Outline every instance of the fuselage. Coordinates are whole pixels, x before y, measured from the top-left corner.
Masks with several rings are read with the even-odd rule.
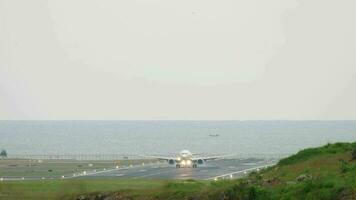
[[[220,158],[223,156],[205,157],[201,157],[203,156],[196,157],[196,155],[192,156],[194,155],[189,151],[187,150],[183,150],[176,155],[177,156],[171,157],[155,157],[162,160],[166,160],[170,165],[176,165],[176,168],[184,167],[188,167],[197,168],[199,164],[200,165],[204,165],[206,161],[213,160],[218,159],[216,158]]]
[[[178,155],[176,161],[177,159],[177,163],[176,167],[192,167],[190,166],[196,167],[196,163],[193,160],[193,156],[191,152],[187,150],[182,150]]]
[[[190,151],[186,150],[182,150],[179,154],[180,157],[184,159],[191,159],[193,155],[192,154]]]

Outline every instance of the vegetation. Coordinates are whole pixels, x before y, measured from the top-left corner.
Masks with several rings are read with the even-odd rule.
[[[330,144],[331,143],[319,148],[311,148],[305,149],[290,157],[283,159],[279,162],[279,165],[287,165],[296,163],[302,161],[304,161],[317,156],[329,155],[347,152],[356,150],[356,143],[340,143]]]
[[[2,151],[1,149],[0,156],[2,159],[7,158],[7,154],[6,150],[3,149]]]
[[[290,157],[281,160],[277,165],[261,171],[252,173],[246,178],[234,180],[204,181],[187,180],[181,181],[155,180],[78,180],[72,181],[68,180],[21,182],[3,182],[0,186],[0,199],[44,199],[72,199],[91,200],[110,199],[114,200],[127,199],[142,199],[140,200],[153,199],[159,200],[194,199],[198,200],[223,199],[228,200],[232,199],[243,200],[271,200],[278,199],[299,200],[306,199],[341,200],[356,199],[356,161],[354,158],[354,154],[356,143],[338,143],[334,144],[329,144],[319,148],[305,149]]]
[[[96,190],[103,194],[110,194],[118,190],[128,192],[133,196],[137,193],[153,191],[156,189],[161,187],[168,181],[132,180],[116,180],[112,179],[100,180],[81,180],[77,179],[67,180],[57,180],[28,181],[0,182],[0,200],[62,200],[77,199],[81,193],[97,193]]]
[[[0,161],[0,177],[23,177],[28,178],[35,177],[54,178],[58,178],[63,176],[71,176],[74,174],[79,174],[85,171],[89,172],[94,170],[99,171],[106,169],[110,169],[118,167],[127,167],[133,165],[141,165],[145,161],[147,165],[155,160],[138,160],[106,161],[89,161],[67,160],[58,160],[52,159],[46,160],[30,159],[14,159],[8,158]]]

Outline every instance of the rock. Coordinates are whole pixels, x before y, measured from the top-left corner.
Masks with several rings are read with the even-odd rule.
[[[86,196],[82,195],[81,195],[75,200],[89,200]]]
[[[306,180],[310,180],[312,177],[311,176],[306,174],[301,174],[303,175],[299,175],[296,180],[299,182],[306,181]]]
[[[95,200],[103,200],[104,198],[102,194],[98,194],[95,196]]]
[[[340,192],[337,199],[342,200],[352,200],[356,199],[356,189],[344,189],[344,190]]]

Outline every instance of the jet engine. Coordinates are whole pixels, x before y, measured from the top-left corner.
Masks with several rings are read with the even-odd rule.
[[[175,164],[175,160],[171,159],[169,161],[168,159],[168,163],[171,165],[174,165]]]
[[[204,160],[202,159],[198,159],[197,162],[197,164],[204,164]]]

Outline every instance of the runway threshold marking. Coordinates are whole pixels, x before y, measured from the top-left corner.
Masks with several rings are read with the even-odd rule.
[[[221,175],[217,176],[215,176],[205,179],[206,180],[211,180],[220,178],[236,174],[250,171],[262,168],[264,168],[275,165],[275,162],[274,164],[270,164],[256,167],[252,168],[249,168],[247,169],[234,172]]]

